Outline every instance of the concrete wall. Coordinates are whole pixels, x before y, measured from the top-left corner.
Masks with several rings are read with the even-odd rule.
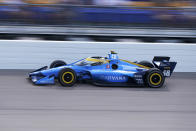
[[[192,44],[186,44],[154,43],[153,44],[147,43],[141,43],[119,42],[77,42],[69,41],[65,42],[63,41],[59,42],[53,41],[40,41],[24,40],[20,40],[12,41],[6,40],[4,41],[0,41],[0,69],[35,69],[41,67],[45,65],[49,65],[53,60],[60,59],[64,60],[68,63],[76,61],[76,60],[90,56],[105,56],[111,51],[109,50],[114,50],[119,53],[120,58],[132,61],[148,60],[151,61],[155,55],[171,56],[171,59],[178,62],[175,72],[196,72],[196,45]]]

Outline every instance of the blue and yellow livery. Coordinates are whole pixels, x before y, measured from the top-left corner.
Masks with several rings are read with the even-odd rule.
[[[49,70],[47,66],[41,68],[33,72],[29,73],[29,77],[32,82],[37,85],[50,84],[55,84],[56,80],[63,86],[68,87],[72,86],[78,82],[82,82],[85,81],[96,85],[105,86],[141,86],[152,87],[156,88],[161,87],[164,83],[166,77],[170,77],[177,63],[169,61],[170,57],[157,56],[153,59],[152,63],[147,61],[136,62],[132,62],[125,60],[119,59],[117,54],[113,50],[107,57],[89,57],[75,62],[67,65],[64,61],[58,61],[60,60],[55,61],[51,64]]]

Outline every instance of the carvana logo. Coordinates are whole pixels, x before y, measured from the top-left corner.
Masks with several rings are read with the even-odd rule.
[[[125,76],[101,76],[101,78],[109,81],[116,81],[117,82],[122,81],[126,81],[127,79],[127,77]]]

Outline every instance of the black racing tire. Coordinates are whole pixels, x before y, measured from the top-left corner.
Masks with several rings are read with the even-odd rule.
[[[69,68],[64,68],[66,69],[62,69],[59,73],[58,78],[59,83],[63,86],[66,87],[70,87],[74,85],[77,81],[77,76],[75,71]]]
[[[151,62],[147,61],[142,61],[137,64],[139,64],[150,68],[154,68],[154,66]]]
[[[50,65],[50,68],[54,68],[62,66],[67,65],[66,62],[65,62],[61,60],[57,60],[53,61]]]
[[[153,88],[158,88],[162,87],[165,81],[165,78],[162,72],[163,71],[158,70],[160,69],[154,68],[152,68],[148,70],[146,74],[146,78],[145,78],[147,86]]]

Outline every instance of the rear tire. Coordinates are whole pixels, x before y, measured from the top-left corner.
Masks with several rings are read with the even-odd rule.
[[[62,66],[67,65],[66,62],[65,62],[61,60],[56,60],[52,62],[50,66],[50,68],[54,68]]]
[[[137,64],[139,64],[150,68],[154,68],[154,66],[151,62],[147,61],[142,61]]]
[[[150,69],[148,72],[147,70],[146,79],[146,83],[148,87],[155,88],[159,88],[163,86],[165,79],[164,75],[163,74],[160,70],[156,68],[154,68]]]

